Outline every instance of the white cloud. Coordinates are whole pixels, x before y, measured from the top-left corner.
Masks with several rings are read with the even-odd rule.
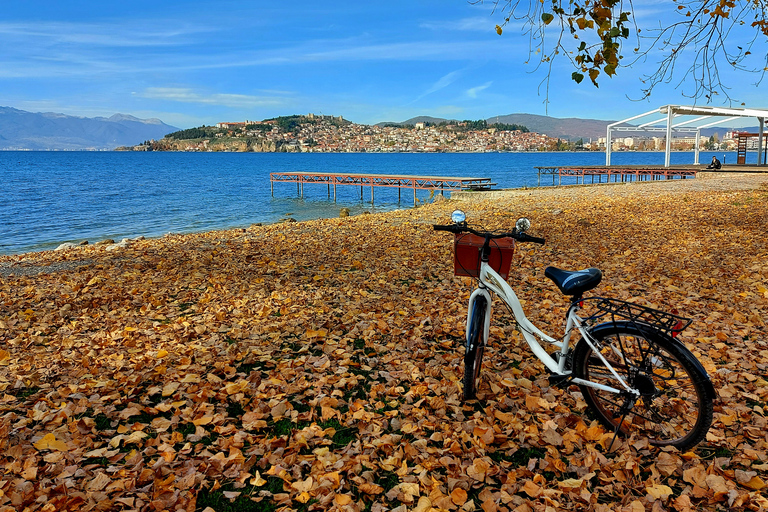
[[[129,23],[103,23],[99,24],[56,22],[12,23],[0,23],[0,37],[21,44],[46,47],[52,44],[64,44],[109,47],[137,47],[179,45],[189,43],[191,37],[211,30],[204,27],[159,21],[139,21]]]
[[[481,92],[491,86],[493,82],[489,81],[485,83],[485,84],[471,88],[466,91],[466,94],[471,98],[477,98],[479,92]]]
[[[221,106],[235,108],[248,108],[286,105],[288,102],[286,96],[258,96],[238,94],[217,93],[205,95],[188,88],[175,88],[151,87],[140,93],[133,93],[144,98],[208,105]]]
[[[494,31],[495,23],[491,17],[488,16],[464,18],[459,20],[427,22],[421,24],[420,27],[441,32],[446,31],[466,31],[487,32]]]
[[[428,89],[424,94],[425,95],[430,94],[449,86],[459,78],[461,74],[461,70],[457,70],[449,73],[443,76]]]

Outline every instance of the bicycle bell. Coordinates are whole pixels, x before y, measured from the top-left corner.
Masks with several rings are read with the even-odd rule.
[[[517,232],[521,232],[519,233],[525,232],[530,228],[531,224],[530,220],[528,218],[522,217],[517,220],[516,224],[516,228]]]
[[[454,223],[459,224],[464,223],[466,220],[466,213],[461,210],[456,210],[451,213],[451,218]]]

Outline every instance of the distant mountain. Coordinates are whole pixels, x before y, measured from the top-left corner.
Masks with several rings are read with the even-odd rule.
[[[449,120],[441,118],[437,118],[429,116],[419,116],[400,122],[381,122],[376,124],[376,126],[393,125],[405,126],[406,125],[414,125],[418,123],[426,123],[437,124],[449,121]],[[459,122],[456,120],[450,120],[452,121]]]
[[[489,124],[497,123],[522,125],[527,127],[530,131],[545,134],[551,137],[573,140],[605,137],[606,125],[613,121],[606,121],[572,118],[561,119],[552,117],[529,114],[507,114],[486,119]],[[455,119],[451,120],[426,116],[418,116],[399,123],[377,123],[379,124],[414,125],[420,122],[436,124],[451,121],[458,122]]]
[[[108,118],[102,117],[89,118],[72,116],[56,113],[32,113],[9,107],[0,107],[0,149],[39,150],[95,150],[114,149],[119,146],[133,146],[151,139],[159,139],[169,133],[180,130],[179,128],[168,125],[157,119],[140,119],[126,114],[116,114]]]
[[[607,125],[616,121],[575,118],[557,118],[531,114],[516,113],[505,115],[495,116],[485,120],[490,124],[497,123],[523,125],[533,132],[544,134],[550,137],[574,141],[582,138],[585,142],[591,139],[595,141],[599,138],[606,136]],[[455,119],[451,120],[426,116],[419,116],[397,123],[378,123],[378,125],[390,124],[403,125],[414,125],[420,122],[436,124],[449,121],[459,122]],[[717,127],[701,129],[701,135],[708,137],[717,133],[721,139],[730,128]],[[623,132],[628,136],[642,135],[644,132]],[[757,132],[758,128],[740,128],[741,131]],[[614,132],[612,137],[624,136]],[[658,134],[646,133],[645,136],[653,136]],[[631,126],[629,123],[622,126]]]
[[[517,113],[489,118],[486,122],[524,125],[531,131],[547,135],[551,137],[571,140],[597,138],[606,136],[606,126],[614,121],[574,118],[557,118],[538,115]]]

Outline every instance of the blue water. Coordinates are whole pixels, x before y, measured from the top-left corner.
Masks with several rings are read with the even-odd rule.
[[[533,187],[537,185],[536,166],[579,165],[604,165],[605,153],[528,153],[428,154],[412,153],[378,154],[209,153],[139,152],[0,152],[0,254],[14,254],[53,249],[63,242],[97,241],[110,238],[158,237],[170,232],[187,233],[248,226],[254,223],[273,223],[290,216],[298,220],[337,217],[341,207],[349,207],[352,214],[412,207],[413,193],[405,190],[399,203],[397,189],[375,188],[375,204],[371,206],[370,187],[365,188],[362,201],[359,186],[338,186],[336,203],[329,197],[327,185],[304,185],[304,199],[299,198],[295,184],[275,183],[272,197],[269,176],[271,172],[317,172],[395,174],[491,178],[499,188]],[[613,164],[663,164],[664,153],[619,152],[612,155]],[[672,153],[672,164],[689,164],[693,162],[693,153]],[[723,153],[701,152],[700,162],[710,162],[713,153],[723,160]],[[427,200],[430,191],[418,191],[419,200]],[[725,155],[726,162],[736,162],[735,152]],[[542,178],[542,185],[551,185],[551,178]]]

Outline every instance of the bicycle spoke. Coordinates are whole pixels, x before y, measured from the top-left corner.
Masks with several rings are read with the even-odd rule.
[[[675,354],[686,349],[675,346],[673,350],[658,342],[664,337],[648,337],[652,333],[625,324],[603,329],[602,334],[598,333],[593,343],[608,363],[639,396],[633,403],[625,403],[624,393],[618,395],[584,385],[580,386],[587,403],[609,430],[614,431],[619,427],[624,436],[635,433],[648,438],[652,444],[665,445],[670,444],[682,449],[696,443],[704,436],[711,420],[711,404],[703,387],[693,377],[696,371],[685,359]],[[614,385],[617,379],[586,342],[580,342],[574,356],[574,369],[576,376],[599,384]]]

